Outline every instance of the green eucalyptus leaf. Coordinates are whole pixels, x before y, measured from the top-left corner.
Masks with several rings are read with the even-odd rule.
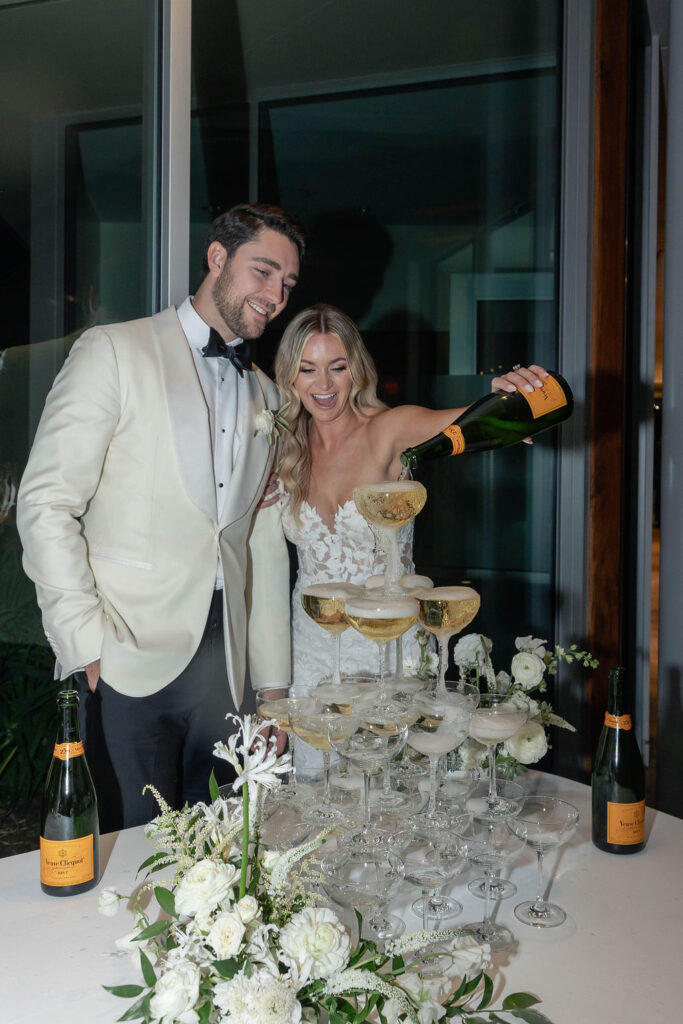
[[[133,998],[140,995],[144,990],[143,986],[138,985],[128,984],[129,985],[111,986],[101,986],[107,991],[116,996],[124,998]]]
[[[157,921],[145,928],[134,937],[133,941],[143,941],[149,938],[154,938],[162,934],[168,930],[170,926],[170,922],[166,921]]]
[[[541,1002],[538,998],[528,993],[522,992],[517,993],[512,993],[503,1000],[503,1009],[508,1010],[519,1008],[525,1008],[533,1006]]]
[[[516,1009],[511,1011],[512,1016],[529,1024],[552,1024],[545,1015],[534,1009]]]
[[[158,886],[154,888],[155,897],[161,908],[168,914],[173,917],[178,917],[175,907],[175,901],[174,894],[168,889],[164,887]]]
[[[156,974],[151,962],[143,950],[140,950],[140,957],[142,973],[146,984],[151,988],[156,984]]]
[[[228,959],[216,961],[213,962],[213,966],[222,978],[229,980],[233,978],[239,969],[239,963],[237,959],[233,957]]]
[[[486,974],[483,975],[484,983],[484,990],[480,1001],[477,1007],[477,1010],[481,1010],[487,1007],[492,999],[494,987],[492,979]]]

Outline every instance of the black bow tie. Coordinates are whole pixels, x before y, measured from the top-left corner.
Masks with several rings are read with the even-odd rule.
[[[236,345],[228,345],[216,330],[211,327],[208,344],[202,349],[203,357],[216,357],[220,356],[227,357],[233,364],[242,378],[244,370],[252,371],[250,341],[243,341]]]

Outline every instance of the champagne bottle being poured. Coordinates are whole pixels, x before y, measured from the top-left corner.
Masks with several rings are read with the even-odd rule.
[[[573,410],[573,397],[569,384],[558,374],[552,371],[543,381],[543,386],[529,393],[519,389],[513,392],[496,392],[486,396],[467,408],[455,421],[434,437],[401,453],[403,475],[423,462],[437,457],[492,450],[514,444],[567,420]]]

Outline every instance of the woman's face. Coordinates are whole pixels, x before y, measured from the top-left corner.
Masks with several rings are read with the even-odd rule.
[[[293,384],[305,409],[318,421],[331,421],[336,419],[349,408],[349,396],[352,384],[348,361],[343,344],[336,335],[319,333],[310,337],[303,349],[299,370]]]

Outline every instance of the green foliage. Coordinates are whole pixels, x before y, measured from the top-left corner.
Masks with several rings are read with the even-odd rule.
[[[4,714],[0,723],[0,779],[5,797],[11,806],[28,805],[43,786],[53,747],[56,725],[56,697],[61,684],[53,679],[54,659],[51,649],[33,644],[23,644],[0,642],[0,690]]]

